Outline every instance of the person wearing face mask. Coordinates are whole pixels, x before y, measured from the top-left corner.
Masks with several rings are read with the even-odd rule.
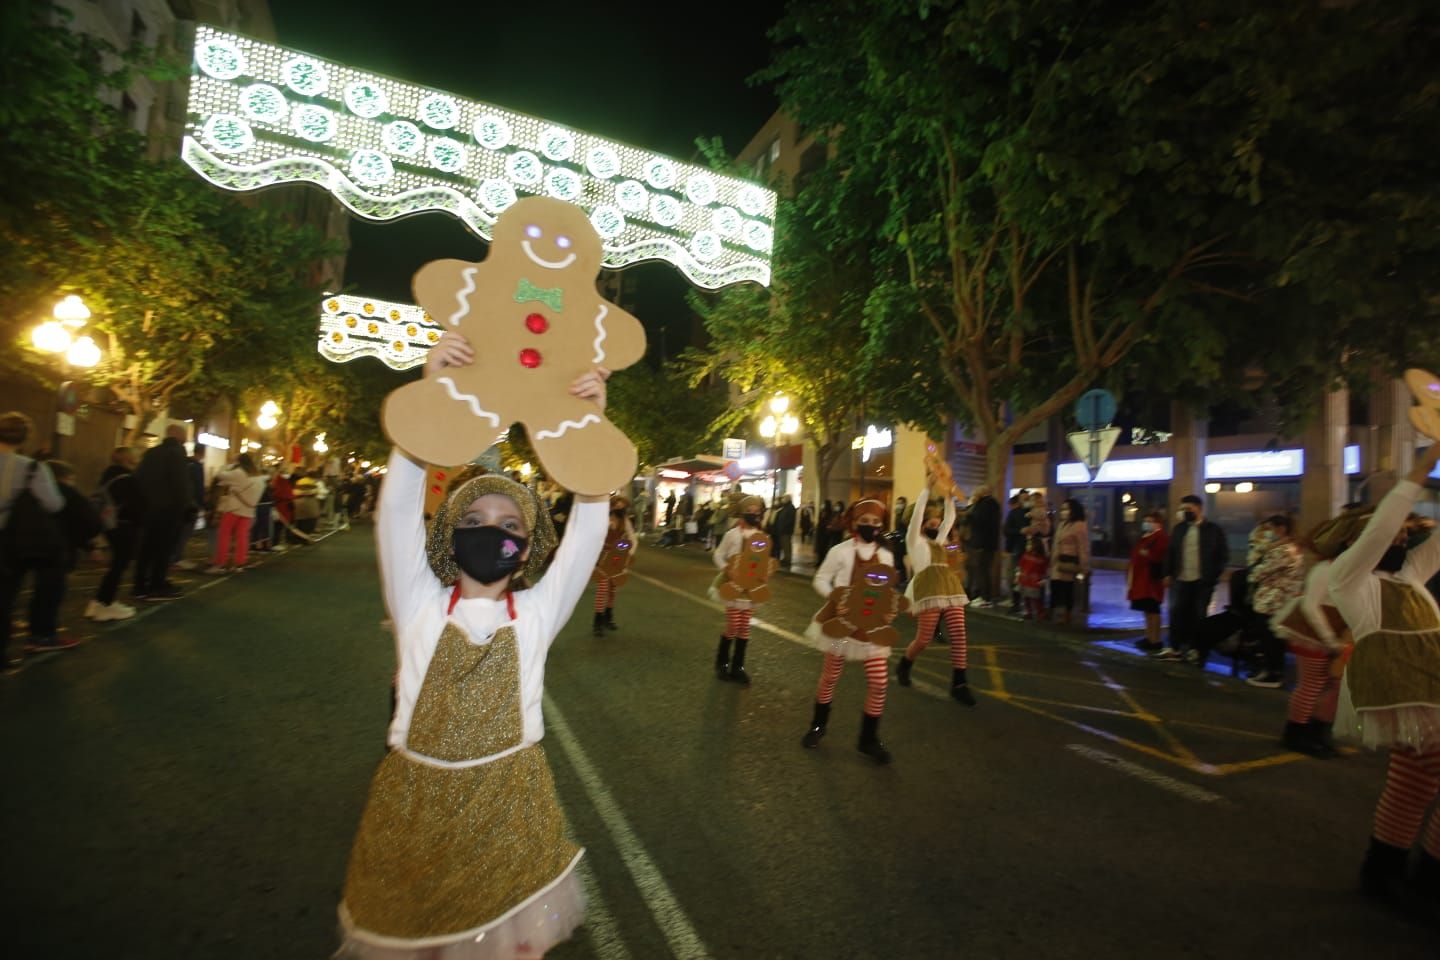
[[[968,600],[961,578],[947,563],[945,546],[955,521],[954,491],[949,483],[943,484],[943,515],[928,508],[931,486],[936,479],[933,475],[917,497],[907,536],[913,575],[906,593],[913,601],[910,610],[917,620],[917,634],[897,663],[897,682],[902,686],[911,687],[911,671],[915,661],[932,640],[943,616],[949,641],[952,672],[951,697],[972,708],[977,704],[967,682],[968,651],[966,629],[966,607]]]
[[[1050,571],[1051,610],[1056,622],[1064,626],[1070,622],[1074,603],[1076,582],[1088,576],[1091,566],[1090,534],[1083,506],[1074,498],[1063,501],[1057,515],[1058,522],[1053,536],[1051,554],[1053,560]]]
[[[1248,557],[1251,589],[1251,607],[1256,617],[1253,627],[1264,658],[1264,667],[1246,680],[1250,685],[1278,690],[1283,684],[1286,646],[1285,641],[1269,628],[1270,618],[1289,602],[1302,594],[1304,585],[1304,565],[1302,556],[1291,535],[1292,525],[1289,517],[1277,513],[1260,524],[1251,533]]]
[[[718,587],[724,576],[723,572],[709,590],[710,598],[724,605],[726,621],[716,654],[714,668],[718,679],[748,686],[750,679],[744,668],[755,602],[747,597],[728,599],[719,594]],[[733,558],[740,554],[746,540],[763,534],[765,507],[763,499],[757,496],[747,496],[740,502],[738,522],[728,530],[711,556],[715,566],[724,572]]]
[[[548,649],[578,603],[605,538],[608,497],[578,496],[559,549],[549,514],[529,489],[501,475],[475,476],[456,487],[439,505],[427,531],[423,518],[427,470],[398,449],[392,452],[379,501],[377,536],[382,585],[396,640],[399,666],[396,703],[388,737],[389,752],[375,775],[350,857],[339,914],[345,940],[337,956],[366,958],[469,957],[534,957],[567,938],[583,920],[584,902],[576,866],[584,851],[570,842],[542,749],[544,670]],[[447,332],[431,351],[424,368],[429,378],[474,361],[474,351],[464,338]],[[604,408],[606,371],[597,367],[574,381],[569,392]]]
[[[610,501],[609,525],[601,558],[594,571],[596,584],[592,630],[593,636],[601,636],[607,631],[618,630],[613,611],[616,596],[637,548],[638,538],[629,517],[630,500],[622,496],[613,496]]]
[[[1432,922],[1440,921],[1440,812],[1426,813],[1440,794],[1440,609],[1424,584],[1440,570],[1440,536],[1420,540],[1409,521],[1410,511],[1440,458],[1440,442],[1419,455],[1411,472],[1382,499],[1354,542],[1331,563],[1329,597],[1354,636],[1355,647],[1344,674],[1334,732],[1370,748],[1390,751],[1387,778],[1377,806],[1369,848],[1361,870],[1362,891]],[[1413,875],[1407,869],[1411,850],[1418,838],[1422,849]]]
[[[834,639],[823,634],[817,621],[813,619],[804,636],[824,654],[824,663],[816,694],[811,727],[802,739],[802,747],[817,748],[826,732],[835,688],[847,660],[861,660],[864,664],[868,692],[864,707],[858,749],[879,763],[888,764],[894,758],[878,737],[878,727],[885,704],[890,648],[850,638]],[[875,562],[893,567],[893,554],[878,542],[885,527],[887,510],[879,501],[867,499],[856,502],[847,513],[853,536],[838,543],[827,553],[812,581],[815,591],[827,602],[837,586],[859,584],[859,573],[864,564]]]
[[[1164,600],[1164,563],[1169,539],[1164,526],[1164,514],[1157,510],[1146,514],[1142,522],[1142,534],[1133,546],[1127,571],[1127,595],[1131,608],[1144,614],[1146,636],[1136,645],[1141,651],[1154,652],[1161,650],[1161,605]]]
[[[1202,628],[1214,590],[1228,563],[1229,551],[1223,529],[1219,525],[1205,519],[1203,502],[1194,494],[1182,498],[1176,526],[1172,529],[1166,555],[1164,587],[1169,591],[1170,615],[1169,641],[1156,655],[1158,660],[1181,660],[1185,651],[1200,648]]]

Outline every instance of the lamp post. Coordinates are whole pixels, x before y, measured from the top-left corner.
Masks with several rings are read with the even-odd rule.
[[[71,294],[55,305],[52,311],[53,319],[41,323],[31,333],[31,343],[43,352],[61,355],[63,372],[68,375],[72,369],[88,369],[98,364],[102,358],[101,350],[91,337],[74,335],[91,318],[91,312],[79,296]],[[71,381],[66,379],[59,386],[56,397],[56,412],[51,454],[58,457],[60,446],[60,415],[73,413],[78,405],[78,397]]]
[[[782,393],[777,393],[769,402],[770,415],[766,416],[759,426],[759,431],[762,437],[772,440],[772,469],[773,481],[771,507],[776,507],[780,493],[780,469],[778,463],[778,450],[785,435],[794,435],[799,429],[799,423],[796,417],[787,413],[790,403],[789,398]]]

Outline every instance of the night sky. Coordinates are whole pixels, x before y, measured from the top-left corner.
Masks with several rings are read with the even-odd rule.
[[[695,139],[720,136],[731,155],[739,151],[777,107],[770,91],[748,85],[746,79],[768,63],[769,42],[764,34],[781,13],[782,3],[732,2],[721,5],[625,3],[610,9],[597,2],[475,3],[380,3],[373,0],[272,0],[271,7],[280,44],[361,68],[503,106],[685,160],[695,160]],[[482,260],[486,246],[455,219],[442,214],[426,214],[378,225],[351,218],[351,248],[347,265],[346,286],[356,293],[411,302],[410,277],[424,263],[441,256]],[[675,269],[663,265],[637,265],[646,295],[636,307],[647,325],[668,326],[686,284]]]

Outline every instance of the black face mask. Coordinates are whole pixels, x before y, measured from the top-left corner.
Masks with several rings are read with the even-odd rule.
[[[527,538],[495,526],[462,527],[454,530],[452,544],[457,564],[464,573],[482,584],[488,585],[499,581],[522,566],[522,556],[528,542]]]
[[[933,540],[937,538],[939,532],[937,528],[925,528],[923,531],[924,536]]]
[[[1192,509],[1183,511],[1184,522],[1194,524],[1197,520],[1197,515]]]
[[[873,543],[877,538],[879,531],[879,527],[871,525],[859,525],[854,528],[857,534],[865,543]]]
[[[759,528],[762,519],[760,515],[751,513],[743,514],[742,518],[748,525]]]
[[[1405,545],[1390,545],[1375,567],[1375,570],[1390,573],[1398,573],[1404,565],[1407,549]]]

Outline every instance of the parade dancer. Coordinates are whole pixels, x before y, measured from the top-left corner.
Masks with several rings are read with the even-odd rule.
[[[384,596],[394,625],[400,667],[397,702],[388,738],[390,752],[378,768],[353,847],[339,913],[345,939],[338,956],[366,960],[506,960],[537,957],[569,936],[583,918],[584,902],[576,866],[584,851],[568,841],[552,778],[541,749],[544,664],[551,644],[579,601],[606,534],[606,497],[578,497],[566,535],[544,577],[539,575],[556,539],[548,514],[528,489],[502,475],[479,476],[459,486],[439,507],[428,532],[422,520],[426,469],[396,449],[380,494],[377,534]],[[427,377],[472,362],[475,354],[465,339],[450,332],[433,348],[426,364]],[[575,380],[570,393],[605,406],[604,371],[598,369]]]
[[[1440,568],[1440,535],[1412,545],[1408,514],[1440,456],[1440,442],[1419,455],[1410,474],[1384,497],[1354,543],[1333,561],[1330,571],[1330,597],[1356,641],[1344,678],[1335,727],[1337,734],[1354,738],[1370,748],[1387,748],[1391,754],[1386,782],[1378,803],[1370,844],[1360,876],[1364,892],[1434,921],[1440,918],[1440,814],[1432,814],[1426,827],[1426,812],[1440,792],[1440,609],[1424,585]],[[1423,847],[1413,876],[1407,876],[1407,860],[1418,837]]]
[[[912,577],[907,592],[913,605],[911,609],[917,620],[917,634],[897,663],[897,682],[902,686],[911,687],[911,670],[920,653],[930,644],[943,617],[949,642],[952,672],[951,697],[966,706],[975,706],[976,702],[967,682],[967,644],[965,608],[968,600],[961,578],[947,563],[947,552],[941,544],[946,543],[955,522],[954,491],[948,489],[943,498],[943,516],[927,509],[930,487],[929,482],[918,496],[907,534],[907,547],[912,566]],[[932,472],[929,480],[940,479]]]
[[[630,500],[618,495],[611,498],[609,526],[604,545],[594,571],[596,586],[594,602],[593,636],[601,636],[608,630],[618,630],[613,611],[616,594],[628,579],[628,569],[633,560],[638,540],[629,516]]]
[[[1322,557],[1308,572],[1302,594],[1288,603],[1271,618],[1270,628],[1273,634],[1284,639],[1296,660],[1297,682],[1289,700],[1282,745],[1291,750],[1322,758],[1334,756],[1332,728],[1337,708],[1345,654],[1349,649],[1349,631],[1329,599],[1330,577],[1333,556],[1346,545],[1326,535],[1326,531],[1340,529],[1334,520],[1310,537],[1312,550]],[[1350,519],[1351,529],[1358,532],[1359,524]]]
[[[726,532],[712,555],[714,564],[722,571],[709,588],[710,599],[723,603],[725,610],[725,627],[719,642],[714,667],[717,678],[747,686],[750,680],[744,666],[750,635],[750,625],[755,605],[769,599],[768,577],[779,565],[772,556],[770,540],[762,528],[765,506],[761,497],[749,496],[740,501],[738,522]]]
[[[878,737],[878,728],[885,704],[890,648],[849,637],[835,638],[823,633],[818,616],[806,630],[805,638],[824,653],[823,670],[818,684],[811,727],[801,740],[805,748],[817,748],[826,732],[834,692],[846,660],[863,661],[867,682],[867,696],[864,706],[858,749],[879,763],[888,764],[894,758]],[[829,604],[836,587],[856,584],[862,567],[870,562],[893,566],[893,554],[876,541],[885,527],[887,509],[878,500],[865,499],[850,507],[848,525],[852,536],[830,548],[812,582],[814,588]]]

